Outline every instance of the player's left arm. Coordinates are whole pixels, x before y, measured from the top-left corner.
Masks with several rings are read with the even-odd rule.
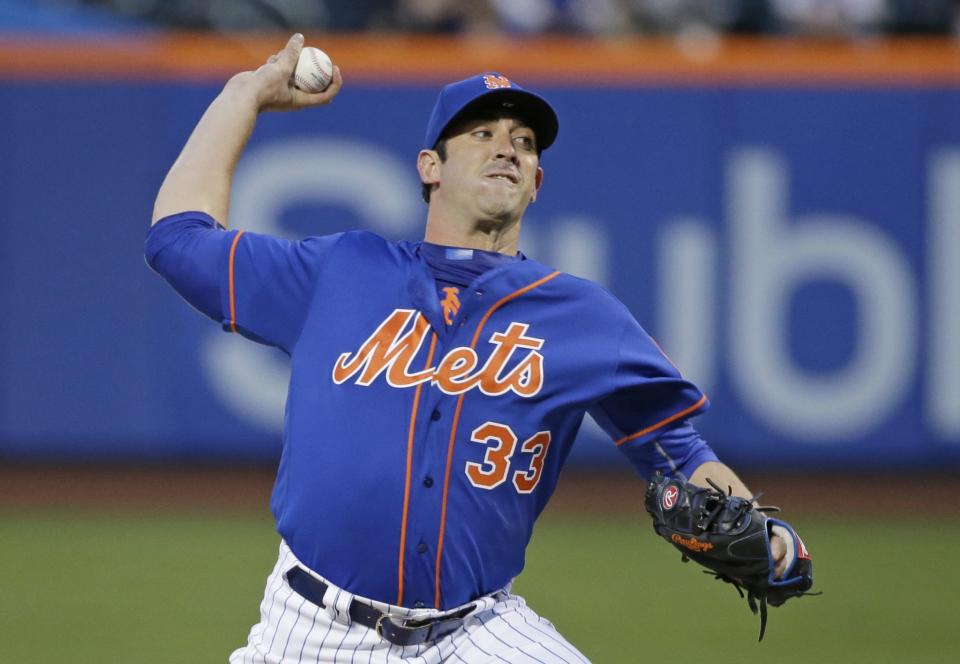
[[[729,467],[722,463],[706,441],[700,436],[687,420],[708,408],[706,395],[681,375],[678,369],[623,305],[613,309],[621,314],[621,325],[616,352],[617,363],[612,375],[602,383],[608,392],[588,409],[594,419],[610,436],[644,478],[650,478],[657,472],[667,476],[680,474],[695,486],[709,487],[707,479],[741,497],[750,499],[753,495],[742,481]],[[788,546],[779,535],[775,535],[770,541],[776,576],[782,575],[788,564]]]
[[[720,487],[725,489],[729,488],[733,495],[751,499],[753,495],[734,471],[720,461],[706,461],[695,470],[689,479],[690,483],[699,486],[709,486],[708,479]],[[778,534],[773,533],[770,539],[772,552],[775,563],[775,577],[780,578],[786,570],[786,566],[788,562],[787,543]]]

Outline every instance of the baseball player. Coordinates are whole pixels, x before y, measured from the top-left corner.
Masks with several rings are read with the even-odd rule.
[[[320,106],[334,100],[343,82],[338,68],[327,91],[308,95],[289,84],[304,39],[296,34],[258,70],[235,75],[206,111],[159,190],[145,250],[149,264],[195,307],[231,331],[289,353],[292,364],[280,464],[271,502],[281,540],[278,561],[268,579],[258,621],[230,662],[586,662],[585,657],[509,588],[521,569],[535,520],[549,500],[585,412],[591,413],[643,476],[681,472],[695,483],[712,479],[746,497],[748,491],[687,422],[707,407],[707,397],[682,376],[621,303],[597,285],[553,269],[517,253],[523,213],[539,194],[544,175],[539,158],[558,136],[558,119],[549,102],[496,72],[478,75],[442,88],[416,162],[428,207],[424,241],[394,243],[364,230],[292,241],[226,229],[231,175],[261,110]]]

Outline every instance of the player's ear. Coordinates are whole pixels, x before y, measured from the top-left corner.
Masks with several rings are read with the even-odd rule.
[[[542,168],[538,166],[535,176],[535,186],[534,191],[531,198],[531,202],[535,201],[538,193],[542,185],[544,174],[544,172]]]
[[[417,167],[422,184],[429,185],[438,184],[440,180],[440,168],[441,160],[438,153],[434,150],[421,150],[418,155],[417,162]]]

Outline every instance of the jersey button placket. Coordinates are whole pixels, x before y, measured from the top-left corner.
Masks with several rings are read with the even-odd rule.
[[[438,468],[442,469],[446,466],[450,427],[449,419],[459,396],[446,394],[434,384],[425,383],[422,436],[420,444],[423,455],[418,466],[420,480],[418,511],[425,519],[420,525],[419,539],[414,539],[415,544],[411,547],[411,555],[421,561],[421,570],[429,574],[429,578],[423,580],[432,598],[435,569],[432,551],[437,551],[433,546],[438,540],[443,491],[434,489],[440,485],[432,470]],[[432,365],[437,367],[449,351],[470,345],[470,338],[466,331],[461,332],[475,311],[468,311],[470,296],[453,321],[439,336]],[[432,607],[432,602],[424,603],[422,593],[419,600],[415,599],[414,608]]]

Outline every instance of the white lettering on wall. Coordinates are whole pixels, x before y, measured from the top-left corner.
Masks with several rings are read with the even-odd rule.
[[[690,379],[702,390],[709,392],[714,384],[717,362],[716,335],[719,303],[716,282],[718,278],[717,241],[715,234],[703,221],[689,218],[682,218],[669,222],[660,236],[657,258],[657,339],[686,378]]]
[[[774,431],[810,441],[824,442],[868,433],[909,391],[917,355],[916,338],[917,311],[913,278],[900,251],[878,229],[854,217],[836,214],[810,214],[788,220],[788,173],[785,165],[771,151],[748,149],[735,152],[729,165],[728,214],[732,239],[730,257],[732,294],[729,309],[729,349],[731,377],[742,395],[744,405]],[[845,366],[830,372],[806,372],[791,359],[788,344],[790,298],[804,282],[825,278],[848,287],[857,304],[857,334],[853,355]]]
[[[392,153],[372,146],[366,142],[327,138],[306,139],[300,137],[276,141],[245,154],[235,174],[231,206],[232,225],[246,230],[282,236],[289,235],[280,224],[281,214],[292,206],[311,202],[342,206],[354,211],[363,223],[363,227],[390,236],[403,236],[422,225],[424,210],[418,182],[413,165],[400,161]]]
[[[928,232],[929,298],[930,323],[928,330],[927,376],[925,394],[926,415],[933,431],[947,438],[960,442],[960,151],[942,151],[931,158],[929,195],[930,223]]]

